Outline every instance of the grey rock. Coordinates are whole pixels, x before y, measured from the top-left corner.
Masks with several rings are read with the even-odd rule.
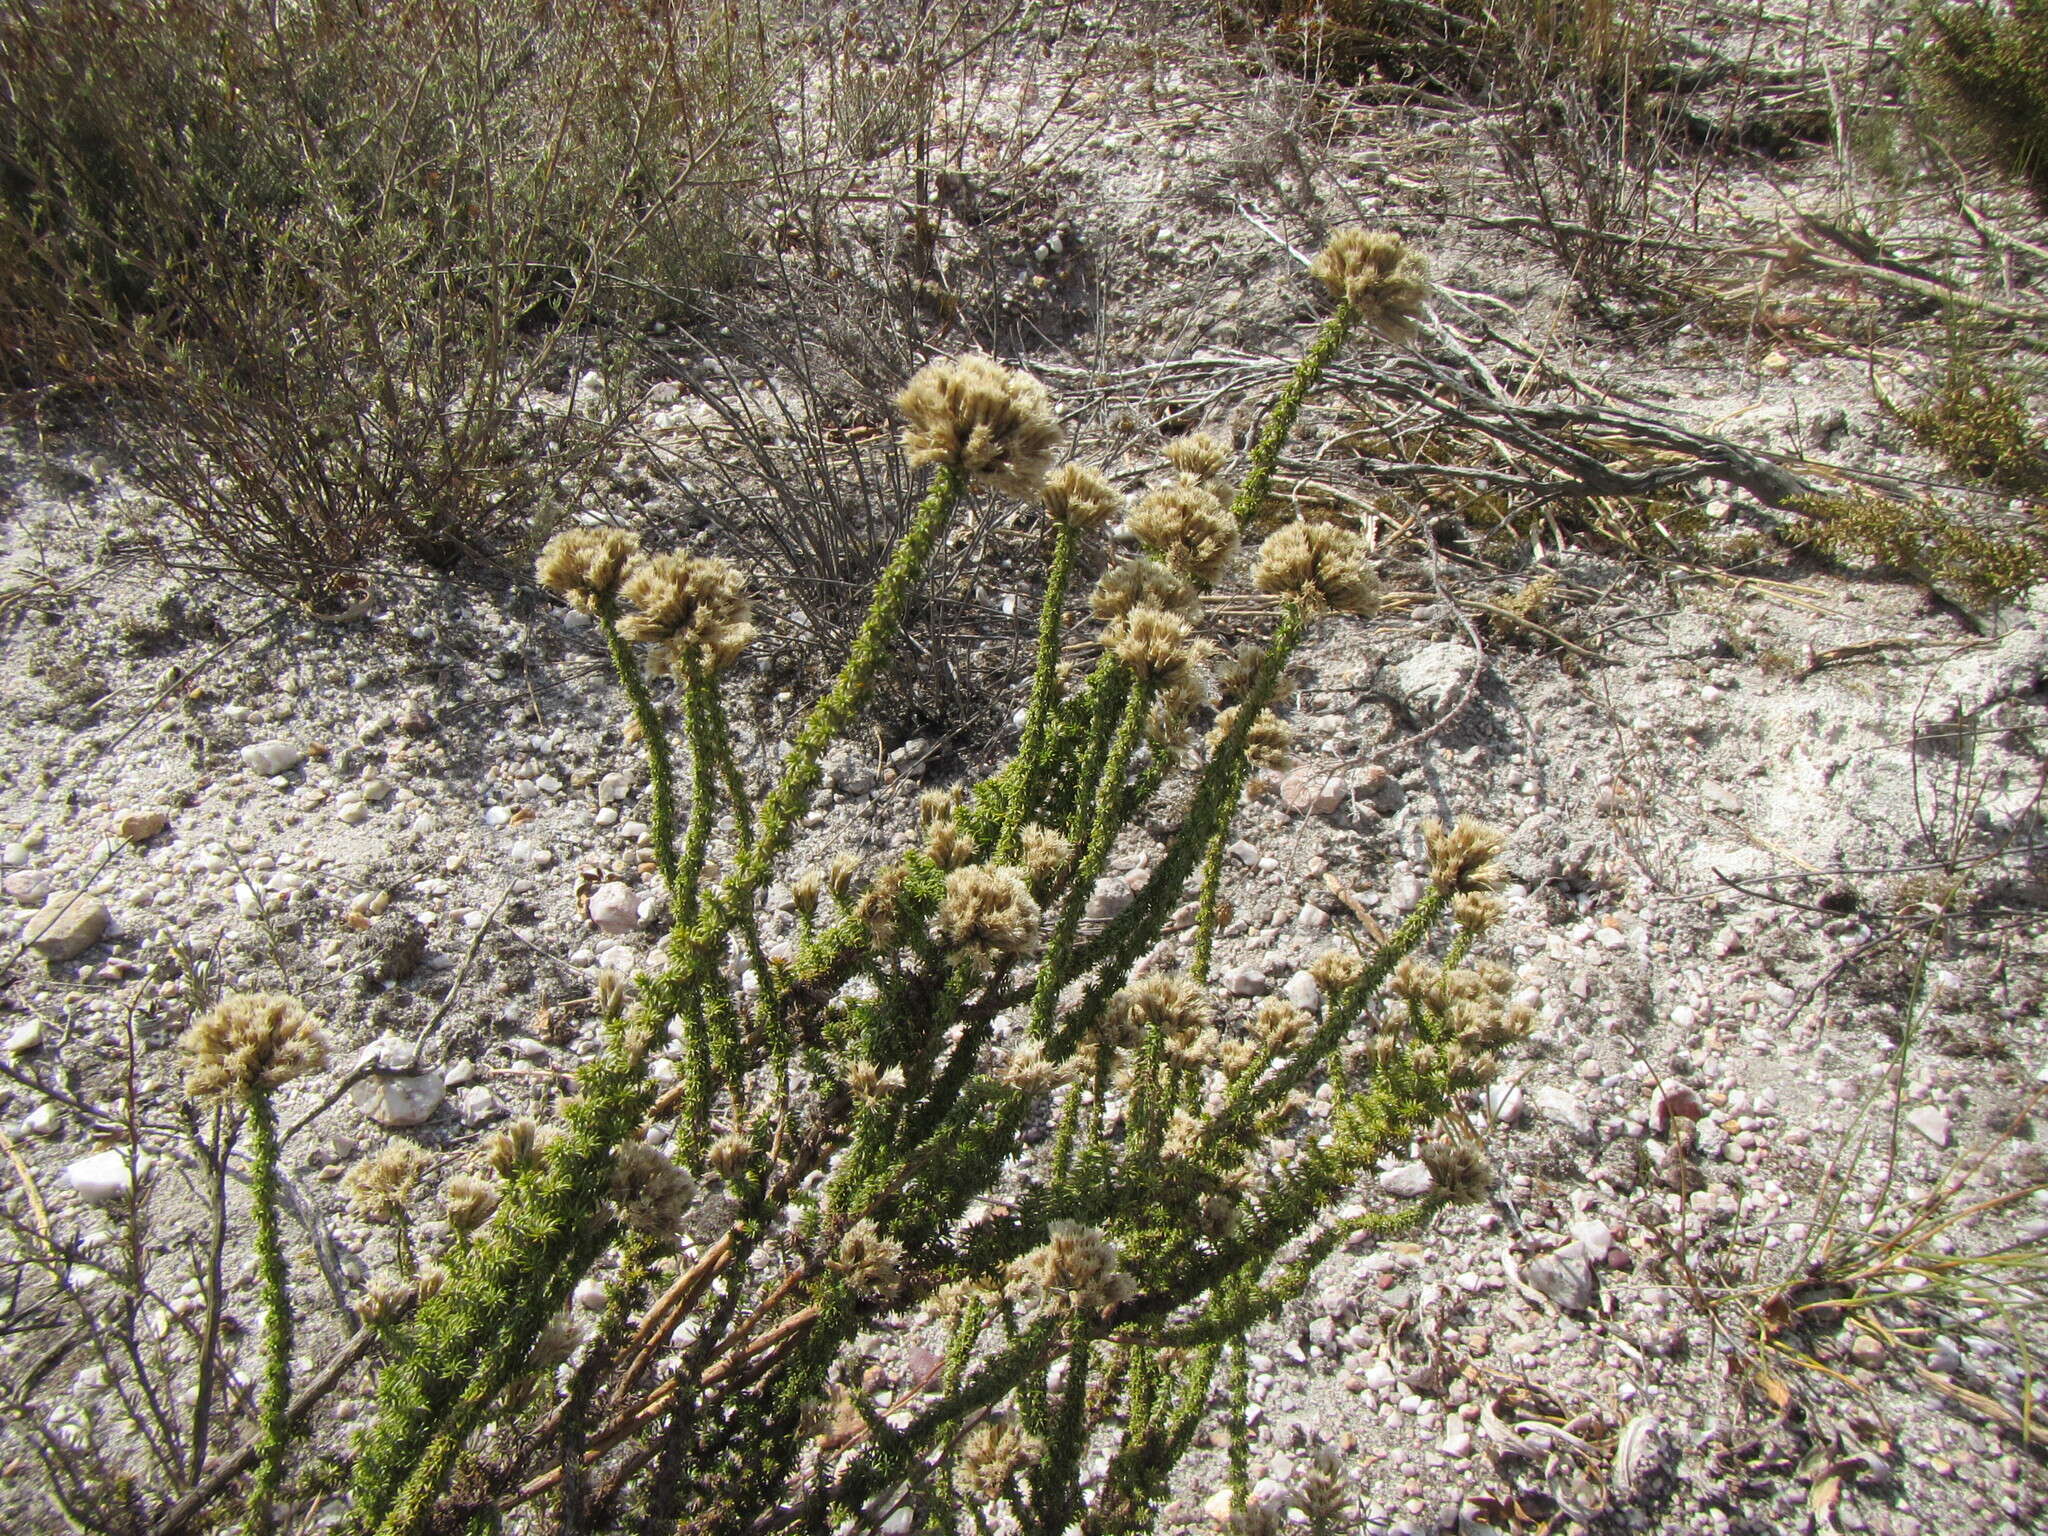
[[[1296,814],[1332,815],[1340,810],[1348,798],[1348,785],[1338,773],[1328,767],[1308,765],[1295,768],[1283,776],[1279,784],[1279,792],[1283,805]]]
[[[439,1069],[428,1068],[419,1072],[402,1075],[377,1074],[354,1085],[350,1092],[351,1099],[358,1110],[377,1123],[389,1128],[405,1128],[419,1125],[431,1118],[444,1100],[447,1091]]]
[[[1264,996],[1270,989],[1270,983],[1264,971],[1244,966],[1227,972],[1222,979],[1223,988],[1230,995],[1240,997]]]
[[[8,899],[23,907],[40,907],[49,896],[55,885],[55,876],[49,871],[33,869],[21,869],[10,873],[0,885]]]
[[[1439,642],[1424,647],[1393,670],[1392,681],[1395,693],[1418,720],[1434,721],[1443,717],[1458,703],[1481,663],[1480,654],[1468,645],[1455,642]]]
[[[1320,1008],[1323,1000],[1320,988],[1312,974],[1304,970],[1298,970],[1291,975],[1283,987],[1282,992],[1287,1001],[1304,1010],[1312,1012]]]
[[[282,739],[246,745],[241,751],[242,762],[249,771],[264,777],[270,777],[287,772],[304,761],[305,751],[294,743]]]
[[[1398,813],[1407,800],[1406,791],[1395,776],[1379,765],[1370,765],[1353,772],[1349,782],[1351,793],[1355,800],[1367,806],[1383,818],[1391,817]]]
[[[1590,1141],[1597,1135],[1594,1121],[1579,1098],[1568,1091],[1554,1086],[1535,1088],[1528,1096],[1533,1109],[1545,1118],[1566,1128],[1581,1141]]]
[[[22,928],[21,939],[47,959],[60,962],[75,959],[104,935],[110,923],[110,914],[104,903],[87,894],[74,891],[55,891]]]
[[[589,896],[588,915],[592,924],[603,933],[621,935],[632,932],[641,925],[640,900],[633,890],[622,882],[612,881],[599,885]]]
[[[161,810],[145,809],[126,812],[117,817],[114,824],[117,836],[128,841],[138,843],[145,842],[162,832],[168,825],[168,814]]]
[[[1543,1255],[1530,1262],[1523,1271],[1526,1282],[1564,1312],[1575,1313],[1590,1309],[1595,1297],[1595,1278],[1590,1266],[1575,1245],[1556,1253]]]
[[[1126,910],[1133,902],[1133,894],[1125,881],[1116,875],[1099,880],[1091,893],[1085,912],[1086,920],[1093,922],[1107,922]]]
[[[1910,1126],[1938,1148],[1945,1148],[1950,1145],[1952,1133],[1951,1118],[1946,1110],[1936,1105],[1923,1104],[1908,1111],[1904,1118]]]
[[[1382,1173],[1377,1181],[1385,1192],[1398,1198],[1419,1198],[1429,1193],[1433,1185],[1433,1181],[1425,1165],[1418,1160],[1410,1160]]]

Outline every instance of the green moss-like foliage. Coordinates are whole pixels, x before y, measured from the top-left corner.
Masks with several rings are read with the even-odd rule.
[[[1826,555],[1868,561],[1927,582],[1931,587],[1972,607],[1992,606],[2014,598],[2048,575],[2048,545],[2040,538],[1975,528],[1931,498],[1909,502],[1859,490],[1843,494],[1801,498],[1796,505],[1811,521],[1790,531],[1793,540]]]
[[[2027,182],[2038,202],[2048,208],[2048,0],[1979,0],[1971,4],[1927,6],[1923,12],[1929,32],[1929,45],[1919,57],[1919,74],[1943,110],[1981,136],[2006,169]]]

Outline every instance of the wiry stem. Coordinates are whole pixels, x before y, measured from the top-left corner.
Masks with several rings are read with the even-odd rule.
[[[1042,757],[1048,718],[1055,700],[1065,598],[1079,537],[1073,525],[1062,523],[1058,527],[1039,624],[1033,686],[1017,757],[1015,791],[1008,808],[995,856],[996,862],[1013,862],[1024,822],[1032,807],[1043,772]]]
[[[293,1318],[279,1224],[279,1145],[274,1111],[265,1089],[252,1085],[245,1098],[251,1142],[251,1185],[256,1231],[255,1242],[264,1312],[263,1337],[263,1383],[259,1408],[261,1423],[258,1462],[250,1499],[250,1526],[257,1533],[272,1529],[272,1506],[282,1485],[285,1453],[288,1441]]]
[[[1240,527],[1249,524],[1263,505],[1279,459],[1307,396],[1343,343],[1356,315],[1355,307],[1346,299],[1325,323],[1298,365],[1269,413],[1258,439],[1248,456],[1250,467],[1230,508]]]
[[[686,896],[678,848],[672,762],[667,736],[637,656],[618,628],[616,600],[608,595],[597,602],[596,617],[614,667],[634,715],[650,770],[650,824],[656,855],[673,911],[680,916]]]

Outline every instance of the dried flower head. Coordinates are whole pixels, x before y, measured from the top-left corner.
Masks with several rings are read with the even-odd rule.
[[[543,1132],[531,1118],[521,1117],[512,1121],[491,1137],[485,1148],[485,1158],[490,1167],[502,1177],[509,1179],[538,1166],[547,1145],[553,1138],[553,1134]]]
[[[498,1187],[482,1179],[469,1175],[456,1175],[447,1182],[442,1192],[445,1214],[450,1226],[460,1234],[472,1233],[488,1221],[501,1202]]]
[[[1430,1003],[1438,997],[1442,976],[1442,969],[1428,957],[1411,953],[1405,956],[1392,968],[1385,988],[1389,995],[1405,1002]]]
[[[1041,1043],[1034,1038],[1027,1038],[1011,1050],[1007,1058],[997,1070],[996,1076],[1006,1086],[1030,1096],[1048,1092],[1069,1080],[1070,1074],[1066,1064],[1053,1062],[1046,1054]]]
[[[1041,499],[1049,518],[1055,523],[1083,531],[1097,527],[1120,514],[1124,505],[1124,498],[1100,472],[1086,465],[1070,463],[1061,466],[1048,475],[1040,489]]]
[[[942,869],[950,871],[958,870],[974,861],[977,853],[976,843],[972,835],[954,821],[946,820],[933,825],[926,837],[925,852]]]
[[[1270,708],[1262,707],[1248,731],[1245,746],[1248,760],[1255,765],[1277,771],[1286,769],[1292,761],[1290,754],[1293,734],[1290,726],[1273,714]],[[1233,705],[1219,712],[1206,742],[1212,752],[1220,750],[1235,727],[1240,707]]]
[[[846,901],[859,870],[859,859],[852,854],[843,852],[834,856],[827,866],[824,875],[825,886],[836,902],[842,903]]]
[[[1330,998],[1362,980],[1366,969],[1365,961],[1356,951],[1347,949],[1331,949],[1318,954],[1309,966],[1310,973],[1325,998]]]
[[[1475,934],[1482,934],[1497,924],[1506,914],[1506,904],[1496,895],[1486,892],[1466,892],[1456,896],[1452,903],[1452,916],[1459,926]]]
[[[1231,1235],[1238,1225],[1241,1213],[1238,1202],[1224,1194],[1212,1192],[1200,1197],[1195,1206],[1195,1225],[1204,1236],[1219,1241]]]
[[[1172,571],[1205,588],[1216,583],[1237,548],[1238,528],[1223,501],[1207,488],[1182,482],[1157,487],[1140,499],[1126,521],[1130,531]]]
[[[1489,1162],[1476,1146],[1468,1141],[1440,1138],[1423,1146],[1421,1157],[1434,1185],[1456,1203],[1474,1203],[1484,1199],[1493,1182],[1494,1172]]]
[[[620,620],[620,632],[631,641],[662,646],[668,663],[707,675],[726,669],[756,633],[742,573],[723,559],[664,554],[643,559],[630,570],[620,595],[637,611]]]
[[[952,790],[928,789],[920,794],[918,802],[920,825],[927,830],[935,825],[953,820],[958,810],[959,794]]]
[[[904,1256],[903,1244],[881,1232],[872,1220],[862,1219],[843,1234],[827,1264],[856,1294],[881,1299],[892,1296],[901,1284],[900,1266]]]
[[[609,967],[600,970],[595,982],[595,995],[600,1015],[607,1020],[614,1020],[622,1016],[631,999],[633,983],[625,972]]]
[[[1416,334],[1429,293],[1428,262],[1396,233],[1368,231],[1355,225],[1335,232],[1310,268],[1312,275],[1325,284],[1334,299],[1351,303],[1359,320],[1390,342],[1403,343]]]
[[[618,1208],[620,1220],[633,1231],[659,1240],[671,1239],[680,1231],[684,1215],[699,1193],[694,1179],[659,1149],[641,1140],[629,1140],[620,1146],[610,1178],[609,1193]]]
[[[351,1208],[361,1218],[381,1222],[399,1221],[407,1216],[416,1186],[432,1160],[424,1150],[408,1142],[392,1141],[376,1153],[353,1164],[341,1181],[349,1196]]]
[[[972,354],[935,361],[918,370],[896,401],[907,423],[902,439],[907,458],[914,466],[941,465],[954,467],[997,492],[1022,499],[1037,492],[1047,473],[1059,436],[1045,387],[1028,373],[1003,367],[987,357]]]
[[[1276,1053],[1283,1051],[1312,1030],[1314,1023],[1312,1016],[1304,1010],[1282,999],[1268,998],[1262,1002],[1255,1016],[1252,1027],[1254,1035]]]
[[[855,914],[867,930],[871,944],[878,949],[893,948],[901,938],[902,900],[907,877],[902,865],[890,865],[878,873],[855,905]]]
[[[993,1505],[1003,1499],[1019,1472],[1037,1463],[1043,1453],[1043,1443],[1006,1420],[992,1418],[982,1422],[961,1439],[955,1467],[957,1485],[986,1504]]]
[[[1091,611],[1096,618],[1108,624],[1141,606],[1169,612],[1192,621],[1200,615],[1200,601],[1195,588],[1189,581],[1150,558],[1140,557],[1123,561],[1109,569],[1099,581],[1090,599]]]
[[[1448,830],[1433,818],[1422,823],[1433,884],[1441,889],[1456,893],[1493,891],[1506,882],[1505,870],[1495,861],[1505,845],[1505,836],[1497,829],[1469,817],[1462,817]]]
[[[1008,867],[971,866],[953,870],[946,877],[945,894],[936,916],[937,931],[947,948],[982,972],[992,971],[1035,950],[1039,942],[1040,910],[1021,871]]]
[[[320,1069],[326,1061],[326,1047],[319,1021],[287,994],[228,993],[215,1006],[199,1016],[181,1036],[180,1044],[187,1066],[186,1093],[195,1098],[266,1093],[291,1080]]]
[[[1086,1227],[1068,1220],[1054,1220],[1050,1226],[1049,1241],[1013,1262],[1010,1268],[1012,1278],[1028,1288],[1050,1308],[1068,1314],[1094,1317],[1104,1315],[1136,1293],[1134,1284],[1121,1270],[1119,1252],[1099,1228]]]
[[[1227,443],[1210,433],[1198,431],[1173,439],[1165,445],[1164,454],[1168,462],[1191,483],[1204,484],[1217,480],[1229,461],[1231,450]]]
[[[1104,632],[1104,644],[1121,664],[1162,691],[1189,686],[1197,667],[1210,651],[1207,643],[1196,638],[1185,618],[1158,609],[1139,607],[1113,622]]]
[[[536,1340],[527,1360],[527,1369],[537,1372],[551,1371],[568,1360],[583,1341],[583,1331],[572,1316],[561,1314],[550,1320]]]
[[[1210,1027],[1214,1013],[1209,999],[1194,979],[1178,973],[1156,972],[1137,978],[1112,996],[1105,1011],[1102,1038],[1114,1048],[1128,1049],[1137,1045],[1151,1029],[1157,1028],[1165,1038],[1195,1034]]]
[[[904,1089],[906,1080],[900,1064],[883,1069],[864,1059],[856,1059],[848,1066],[845,1079],[849,1093],[858,1105],[867,1107],[893,1097]]]
[[[356,1307],[358,1318],[363,1326],[378,1327],[398,1321],[414,1303],[417,1294],[415,1285],[395,1275],[380,1273],[372,1278]]]
[[[601,603],[616,591],[623,575],[640,550],[638,537],[622,530],[602,528],[574,528],[558,533],[546,544],[536,562],[536,578],[542,586],[562,597],[578,611],[595,615]]]
[[[1307,1517],[1311,1530],[1347,1530],[1353,1503],[1350,1481],[1341,1457],[1334,1447],[1324,1444],[1317,1446],[1311,1458],[1310,1471],[1296,1483],[1297,1502]]]
[[[823,872],[814,868],[802,873],[791,882],[790,890],[792,907],[805,922],[811,921],[823,892],[824,884]]]
[[[1271,535],[1261,548],[1254,573],[1259,590],[1296,599],[1313,612],[1332,611],[1368,616],[1379,607],[1379,583],[1367,566],[1364,541],[1356,533],[1332,524],[1298,520],[1288,523]]]
[[[739,1132],[729,1132],[714,1139],[706,1150],[705,1157],[706,1165],[720,1178],[728,1182],[736,1178],[746,1167],[752,1155],[752,1146],[748,1137]]]
[[[1071,841],[1053,829],[1034,823],[1025,826],[1022,833],[1020,860],[1026,879],[1035,892],[1042,892],[1066,870],[1073,851]]]

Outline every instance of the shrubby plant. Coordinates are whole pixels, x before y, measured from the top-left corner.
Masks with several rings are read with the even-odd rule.
[[[559,534],[539,561],[540,580],[599,625],[651,768],[652,821],[674,923],[659,967],[601,988],[607,1039],[551,1133],[516,1125],[492,1146],[494,1210],[473,1222],[396,1343],[348,1488],[353,1529],[392,1533],[492,1522],[510,1498],[553,1498],[573,1528],[748,1530],[878,1521],[900,1507],[937,1528],[1142,1529],[1253,1325],[1299,1292],[1320,1259],[1353,1231],[1403,1231],[1489,1180],[1457,1104],[1528,1024],[1499,967],[1467,963],[1472,942],[1498,916],[1498,835],[1472,822],[1430,829],[1428,894],[1390,936],[1320,957],[1321,1015],[1270,998],[1238,1017],[1207,984],[1228,831],[1251,769],[1284,749],[1277,703],[1287,664],[1315,622],[1371,610],[1378,594],[1354,532],[1287,522],[1257,552],[1255,583],[1275,600],[1267,639],[1222,667],[1200,631],[1203,599],[1228,566],[1305,396],[1349,333],[1408,334],[1427,294],[1420,262],[1397,238],[1345,231],[1316,264],[1337,305],[1267,420],[1236,489],[1223,443],[1184,439],[1128,516],[1145,552],[1112,565],[1089,600],[1099,658],[1082,672],[1062,666],[1077,554],[1122,502],[1099,470],[1052,463],[1059,435],[1042,385],[981,356],[932,362],[901,393],[905,452],[933,476],[839,676],[791,739],[775,782],[758,795],[733,751],[722,678],[754,634],[741,576],[719,559],[641,552],[626,534],[589,527]],[[1032,690],[1016,756],[984,781],[923,795],[919,846],[876,867],[787,868],[825,753],[870,691],[937,542],[970,487],[1040,501],[1052,546]],[[862,1337],[924,1316],[946,1330],[944,1350],[920,1394],[892,1403],[863,1375]],[[1163,807],[1179,828],[1128,910],[1091,933],[1083,915],[1122,833]],[[1403,1209],[1337,1218],[1365,1170],[1422,1136],[1438,1190]],[[568,1345],[561,1310],[582,1276],[604,1265],[609,1298],[590,1338]],[[1200,883],[1191,966],[1160,969],[1157,948],[1191,881]],[[793,946],[771,952],[761,914],[776,879],[786,879],[799,921]],[[672,682],[683,726],[672,747],[654,695]],[[664,1089],[650,1058],[673,1038],[676,1080]],[[1107,1457],[1107,1473],[1083,1493],[1087,1458]],[[1042,1118],[1052,1133],[1039,1153],[1025,1135]],[[1200,752],[1195,720],[1221,705]],[[1327,1084],[1327,1121],[1306,1111]]]

